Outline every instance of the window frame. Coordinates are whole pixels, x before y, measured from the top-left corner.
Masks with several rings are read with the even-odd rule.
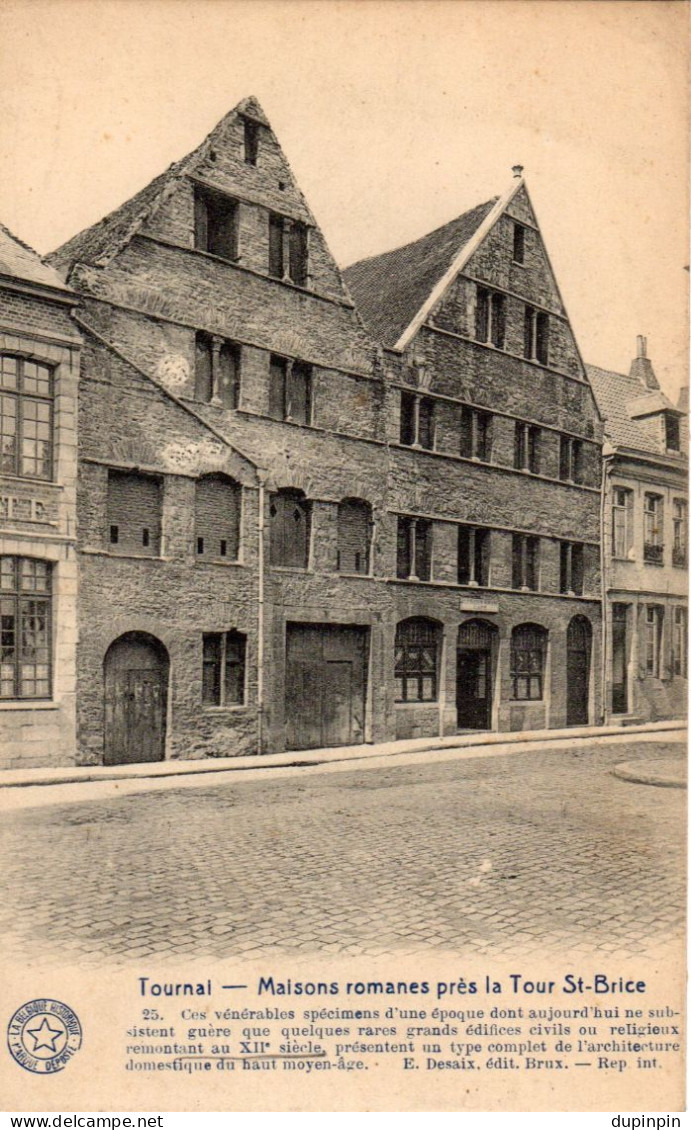
[[[235,710],[247,706],[247,635],[235,629],[225,631],[202,634],[202,683],[201,702],[203,710]],[[240,691],[240,698],[228,700],[229,667],[240,669],[240,678],[236,681]],[[212,667],[217,671],[217,676],[214,680],[214,689],[218,696],[218,701],[210,701],[207,697],[207,686],[206,671]],[[205,652],[207,642],[218,641],[219,647],[218,656],[207,659]],[[236,640],[240,647],[240,658],[233,662],[230,657],[229,643]]]
[[[649,564],[662,565],[664,561],[664,496],[653,492],[645,492],[643,502],[643,509],[644,563]]]
[[[140,472],[134,469],[108,468],[107,475],[106,504],[106,524],[108,532],[106,543],[108,551],[113,555],[158,558],[162,557],[163,535],[163,517],[165,484],[163,476]],[[157,489],[157,510],[154,521],[151,525],[138,527],[141,531],[141,542],[135,547],[129,544],[130,538],[123,542],[119,536],[123,527],[122,519],[117,523],[111,521],[114,515],[111,503],[111,486],[118,478],[136,481],[145,481],[155,484]]]
[[[539,535],[533,535],[513,533],[512,538],[512,588],[521,591],[540,592],[540,547],[541,539]],[[517,576],[521,584],[515,584]],[[518,560],[518,568],[515,567]],[[534,583],[530,584],[531,579]]]
[[[655,604],[647,604],[645,608],[645,661],[644,668],[646,677],[661,679],[662,648],[664,613],[662,606]]]
[[[428,705],[439,701],[440,669],[442,648],[441,627],[438,622],[425,617],[411,617],[397,623],[396,627],[394,647],[394,662],[395,702],[399,705],[409,705],[413,704]],[[425,663],[422,652],[434,650],[433,661]],[[410,697],[408,689],[417,682],[417,694]],[[431,691],[427,694],[425,684],[431,681]],[[411,639],[401,638],[408,630],[411,634]],[[417,630],[421,639],[414,638]],[[399,698],[399,680],[402,693]],[[422,638],[426,632],[428,639]]]
[[[433,397],[426,396],[408,389],[401,389],[399,404],[399,443],[403,446],[429,451],[435,451],[436,431],[436,403]],[[423,433],[425,437],[424,443],[422,439]]]
[[[493,414],[484,410],[464,405],[461,410],[459,454],[463,457],[484,463],[492,462],[493,420]]]
[[[565,595],[582,596],[585,590],[585,548],[584,543],[565,541],[560,541],[560,593]]]
[[[686,567],[688,555],[688,504],[685,499],[673,498],[672,503],[673,542],[672,555],[672,564],[676,567]]]
[[[7,554],[0,557],[0,622],[2,632],[0,658],[0,702],[52,701],[54,672],[53,655],[53,575],[54,563],[44,559]],[[37,618],[43,616],[43,640],[35,650],[41,652],[45,661],[41,663],[35,659],[30,664],[24,661],[24,654],[27,647],[27,618]],[[31,681],[36,685],[45,681],[47,685],[45,692],[23,693],[24,667],[31,667],[35,673]],[[24,586],[25,575],[31,579],[31,569],[25,574],[24,565],[33,567],[34,577],[38,576],[37,565],[42,567],[41,574],[45,580],[45,588]],[[6,584],[10,571],[5,565],[11,561],[12,586]],[[11,692],[7,693],[2,686],[11,679],[12,683]],[[42,668],[46,669],[45,677],[40,679],[37,672]],[[5,673],[5,669],[12,667],[11,677]],[[11,656],[5,656],[5,650],[11,648]]]
[[[240,257],[239,238],[239,201],[233,197],[205,185],[194,184],[194,249],[213,256],[227,262],[237,262]],[[224,226],[229,229],[222,235],[221,230]],[[225,246],[230,235],[229,246]]]
[[[633,543],[633,491],[629,488],[614,485],[612,489],[612,501],[611,506],[612,516],[611,535],[612,541],[611,554],[613,558],[624,560],[630,560]],[[623,540],[623,552],[618,545],[618,534],[622,535],[619,541]],[[623,495],[624,502],[620,501]]]
[[[681,605],[676,605],[673,610],[672,631],[672,674],[677,677],[688,678],[688,611],[686,607]]]
[[[298,359],[291,359],[275,354],[270,354],[269,363],[269,409],[268,414],[271,419],[296,424],[300,426],[311,426],[313,418],[313,395],[314,381],[313,366]],[[292,413],[297,400],[295,393],[298,375],[304,382],[305,395],[304,397],[305,419],[297,418]],[[277,415],[279,400],[281,414]],[[280,387],[275,383],[280,380]]]
[[[485,588],[490,586],[491,568],[491,550],[492,544],[491,529],[465,524],[459,524],[458,528],[457,575],[457,584],[465,586]],[[467,557],[467,579],[462,579],[461,560]],[[461,541],[467,536],[467,552],[461,550]]]
[[[506,296],[501,292],[495,289],[478,285],[476,289],[476,311],[474,333],[474,337],[477,342],[488,345],[500,350],[505,349],[506,331]]]
[[[414,516],[399,515],[397,523],[397,544],[396,579],[417,582],[429,582],[432,578],[433,542],[433,520]]]
[[[6,433],[0,423],[0,474],[33,481],[50,482],[54,480],[55,468],[55,367],[42,360],[23,354],[4,350],[0,355],[0,419],[14,420],[14,430]],[[35,451],[30,455],[24,451],[24,444],[43,444],[47,446],[47,454],[41,461],[45,468],[42,474],[23,471],[24,458],[31,458],[35,463],[39,461]],[[43,393],[25,388],[26,382],[37,379],[40,371],[49,391]],[[4,440],[11,437],[13,442],[11,454],[12,466],[5,466]],[[29,424],[38,432],[43,426],[47,432],[47,437],[25,435]],[[3,404],[6,399],[14,404],[14,414],[5,414]],[[15,362],[14,387],[11,379],[9,366],[5,369],[5,361]],[[34,366],[37,371],[37,378],[29,377],[26,372],[27,366]],[[27,419],[27,407],[34,404],[35,420]],[[47,420],[38,419],[42,405],[47,409]]]
[[[540,310],[531,304],[526,304],[524,316],[524,349],[523,354],[524,358],[544,366],[549,366],[549,348],[550,326],[549,316],[546,311]]]
[[[510,640],[510,652],[509,675],[511,687],[510,700],[518,702],[535,702],[544,700],[544,685],[548,638],[548,632],[542,626],[530,623],[515,625],[512,630]],[[527,680],[526,694],[519,693],[519,680]],[[537,685],[537,694],[531,692],[535,690],[534,679]],[[522,644],[525,636],[526,644]]]
[[[513,233],[512,262],[521,265],[525,265],[525,247],[526,241],[525,237],[526,229],[524,225],[514,220],[513,223]]]
[[[195,480],[194,519],[194,555],[196,560],[212,564],[225,563],[237,563],[241,560],[243,495],[241,484],[223,473],[210,473]],[[200,492],[204,489],[203,484],[213,483],[224,487],[226,492],[225,504],[232,493],[234,503],[233,514],[235,529],[228,523],[225,538],[219,538],[220,546],[220,553],[207,553],[203,543],[208,535],[203,530],[203,524],[200,520]],[[231,552],[224,553],[222,547],[231,541]],[[224,505],[224,518],[228,516],[231,509]],[[200,551],[200,541],[203,545]]]
[[[253,119],[246,117],[243,120],[243,153],[244,163],[251,167],[256,167],[258,162],[260,130],[261,128],[260,123]]]
[[[542,429],[539,425],[535,425],[521,420],[515,420],[514,441],[514,469],[536,475],[541,473],[541,451]]]

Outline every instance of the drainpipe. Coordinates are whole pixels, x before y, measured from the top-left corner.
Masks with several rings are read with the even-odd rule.
[[[605,455],[603,451],[600,514],[601,617],[602,621],[601,646],[601,713],[603,725],[608,722],[610,713],[607,695],[607,676],[609,660],[609,636],[607,591],[608,585],[607,560],[608,539],[606,537],[608,507],[610,486],[610,477],[613,466],[613,455]]]
[[[258,634],[257,645],[257,731],[258,753],[261,754],[263,745],[264,678],[264,575],[265,565],[264,540],[265,522],[264,518],[265,502],[265,478],[259,474],[258,511],[258,602],[257,625]]]

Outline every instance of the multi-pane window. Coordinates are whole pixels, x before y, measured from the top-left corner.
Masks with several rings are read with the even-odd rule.
[[[663,619],[663,608],[658,605],[647,605],[645,615],[645,635],[644,639],[645,651],[645,671],[648,676],[659,678],[661,666],[661,650]]]
[[[195,248],[229,260],[238,259],[238,206],[237,201],[213,190],[195,186],[195,215],[194,242]]]
[[[243,139],[244,145],[244,159],[245,163],[252,166],[256,166],[257,162],[259,145],[259,135],[260,127],[259,123],[251,119],[245,118],[243,123],[244,129],[244,135]]]
[[[620,558],[628,558],[633,542],[633,526],[632,522],[633,510],[633,492],[627,488],[614,487],[612,495],[612,556]]]
[[[151,476],[113,470],[108,472],[108,500],[107,505],[108,545],[111,552],[136,555],[157,556],[160,551],[161,529],[161,484],[159,480]]]
[[[222,707],[241,705],[245,702],[245,673],[246,639],[244,634],[234,631],[204,634],[203,639],[202,699],[204,705]]]
[[[307,424],[311,423],[312,403],[312,367],[300,361],[295,361],[272,355],[270,360],[269,415],[274,419],[287,421],[300,424]]]
[[[397,577],[404,579],[429,581],[431,576],[432,536],[432,522],[426,519],[409,517],[399,517],[397,531]]]
[[[291,281],[300,286],[307,286],[309,278],[309,229],[304,223],[273,213],[269,213],[269,237],[268,270],[270,275],[281,280]]]
[[[584,547],[582,543],[560,542],[560,592],[582,596],[584,587]]]
[[[543,696],[543,685],[547,632],[536,624],[523,624],[514,628],[511,636],[510,661],[511,697],[515,700],[540,700]]]
[[[304,569],[308,568],[310,547],[311,506],[301,490],[285,489],[270,495],[270,560],[272,565]]]
[[[208,475],[195,483],[195,541],[196,555],[205,560],[223,560],[234,561],[238,559],[240,536],[241,490],[240,485],[221,475]]]
[[[411,392],[401,391],[399,443],[408,446],[418,446],[427,450],[433,450],[435,434],[434,421],[434,399],[419,396]]]
[[[680,451],[680,417],[670,412],[664,413],[665,445],[667,450],[676,452]]]
[[[512,257],[514,262],[523,264],[525,259],[525,229],[523,225],[515,222],[513,226],[513,248]]]
[[[539,582],[539,538],[534,536],[516,534],[512,535],[512,587],[537,591]]]
[[[686,565],[687,561],[688,527],[687,500],[679,499],[673,499],[673,548],[672,557],[673,565],[682,567]]]
[[[527,470],[537,475],[540,471],[540,461],[541,429],[536,426],[527,424],[516,420],[514,436],[514,467],[521,470]]]
[[[504,348],[506,325],[506,311],[505,296],[497,292],[480,287],[477,290],[475,336],[476,340],[493,345],[497,348]]]
[[[688,646],[687,623],[687,608],[680,606],[674,608],[673,625],[672,648],[672,670],[674,675],[687,677],[687,650]]]
[[[466,458],[474,458],[488,463],[491,459],[492,435],[492,418],[491,414],[464,406],[461,412],[460,447],[460,455]]]
[[[401,622],[397,625],[395,642],[395,664],[396,702],[435,702],[438,696],[438,673],[441,637],[439,624],[423,618],[413,618]]]
[[[370,504],[363,500],[350,498],[343,500],[338,507],[338,533],[337,568],[340,573],[368,574],[370,569],[370,549],[372,533],[372,513]]]
[[[536,310],[533,306],[526,306],[524,321],[524,355],[527,359],[535,360],[544,365],[548,365],[549,355],[549,317],[545,312]]]
[[[52,373],[49,367],[24,357],[2,354],[0,358],[0,471],[7,474],[40,479],[50,479],[52,475]]]
[[[51,692],[51,666],[50,662],[51,636],[51,582],[50,563],[40,560],[7,556],[0,558],[0,699],[49,699]]]
[[[644,500],[644,559],[647,563],[662,564],[664,547],[663,542],[663,500],[662,496],[646,492]]]
[[[581,440],[565,435],[559,435],[559,480],[577,483],[583,483],[583,446]]]
[[[470,526],[458,526],[458,584],[467,585],[487,586],[489,579],[491,535],[490,530]]]

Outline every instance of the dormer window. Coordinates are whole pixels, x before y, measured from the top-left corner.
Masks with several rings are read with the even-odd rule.
[[[259,123],[250,119],[244,119],[244,159],[245,163],[251,166],[256,166],[257,162],[259,145]]]
[[[680,420],[678,416],[672,413],[665,413],[664,418],[665,440],[665,445],[667,450],[676,452],[680,452]]]
[[[236,201],[220,193],[197,186],[195,190],[195,215],[194,244],[195,248],[228,260],[235,261],[238,257],[238,205]]]
[[[512,258],[515,263],[523,264],[525,259],[525,228],[520,223],[514,223],[513,232],[513,251]]]

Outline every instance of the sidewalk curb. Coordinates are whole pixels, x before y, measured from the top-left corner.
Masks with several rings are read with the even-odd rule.
[[[378,757],[452,749],[475,749],[487,747],[488,753],[496,746],[517,746],[517,753],[522,745],[614,736],[682,732],[686,729],[686,721],[677,719],[629,726],[580,727],[537,731],[475,733],[336,748],[275,754],[150,763],[119,766],[96,766],[0,770],[0,789],[150,778],[186,777],[190,774],[240,772],[255,769],[306,767],[341,761],[357,762]]]
[[[614,776],[622,780],[633,783],[665,788],[687,789],[686,758],[675,761],[668,759],[653,759],[636,762],[625,762],[617,764],[611,771]]]

